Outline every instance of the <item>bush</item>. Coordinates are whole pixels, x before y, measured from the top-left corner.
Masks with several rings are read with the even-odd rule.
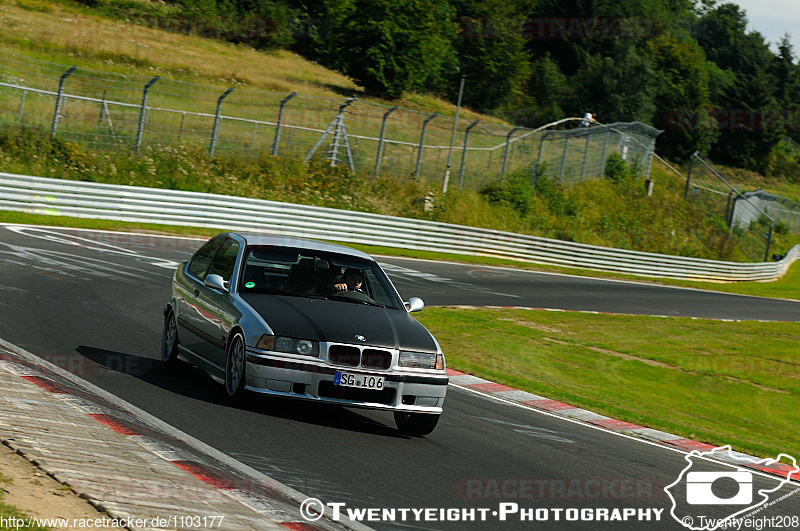
[[[495,204],[500,204],[509,206],[520,214],[524,216],[530,211],[533,194],[533,189],[529,183],[529,178],[526,172],[516,172],[490,182],[482,187],[479,192],[488,202]],[[547,179],[539,179],[539,181],[547,181]]]
[[[607,159],[604,173],[605,177],[618,184],[629,178],[629,171],[625,162],[618,152],[612,152]]]

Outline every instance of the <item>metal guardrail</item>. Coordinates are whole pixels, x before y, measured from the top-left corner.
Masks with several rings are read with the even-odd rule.
[[[501,231],[343,210],[213,194],[74,181],[0,173],[0,209],[31,213],[236,230],[259,230],[287,236],[311,238],[411,249],[493,257],[646,276],[698,280],[734,281],[749,280],[769,281],[780,278],[800,255],[800,246],[794,246],[780,262],[743,263],[698,259],[593,246]]]

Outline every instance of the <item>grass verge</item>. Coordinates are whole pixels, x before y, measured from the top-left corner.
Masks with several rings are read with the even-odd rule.
[[[344,242],[346,246],[355,248],[373,255],[382,255],[415,258],[511,268],[565,274],[633,281],[726,292],[754,296],[775,298],[800,299],[800,262],[796,262],[784,277],[774,282],[749,282],[721,283],[686,281],[670,279],[654,279],[629,275],[539,264],[488,257],[445,253],[356,244]],[[226,229],[210,229],[154,224],[135,223],[57,216],[42,215],[0,210],[0,222],[81,228],[99,230],[153,232],[163,234],[183,236],[210,237]]]
[[[764,456],[775,456],[778,452],[800,455],[796,430],[800,417],[797,405],[800,394],[800,355],[797,346],[800,335],[800,323],[723,322],[697,319],[577,314],[527,310],[471,310],[428,307],[418,318],[436,336],[447,356],[448,367],[617,418],[716,445],[731,444],[739,450]]]

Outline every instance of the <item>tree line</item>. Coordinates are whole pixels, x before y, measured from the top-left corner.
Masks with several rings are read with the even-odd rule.
[[[466,76],[463,104],[484,113],[499,116],[519,125],[534,127],[568,116],[594,112],[601,122],[640,121],[664,130],[658,141],[659,152],[673,159],[684,159],[697,149],[717,161],[766,173],[781,171],[797,162],[781,141],[786,135],[800,142],[800,70],[787,34],[773,49],[760,33],[747,31],[747,15],[738,5],[710,0],[421,0],[169,0],[185,17],[220,25],[231,19],[223,38],[263,49],[287,48],[351,77],[370,95],[394,99],[409,91],[433,93],[455,102],[461,77]],[[84,0],[92,5],[104,0]]]

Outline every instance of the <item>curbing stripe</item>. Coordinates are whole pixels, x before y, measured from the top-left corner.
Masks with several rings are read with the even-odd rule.
[[[596,413],[588,410],[582,409],[574,409],[572,410],[564,410],[563,412],[565,416],[576,419],[585,421],[598,420],[602,420],[608,418]]]
[[[116,432],[122,435],[129,436],[135,436],[140,435],[138,432],[126,425],[121,421],[109,415],[100,413],[95,413],[87,415]]]
[[[200,463],[185,455],[187,452],[141,434],[123,421],[105,412],[110,410],[103,406],[99,407],[82,396],[83,392],[75,391],[41,375],[43,371],[49,370],[61,377],[69,374],[54,365],[43,362],[35,368],[27,364],[26,356],[38,357],[20,349],[17,353],[4,345],[11,345],[0,339],[0,370],[21,378],[34,384],[60,401],[113,431],[131,440],[157,457],[165,460],[229,498],[237,501],[257,514],[270,517],[283,510],[273,503],[280,497],[286,497],[289,506],[303,495],[265,476],[268,481],[264,482],[247,479],[242,480],[228,472]],[[112,494],[103,489],[93,489],[91,485],[84,484],[81,489],[87,501],[113,518],[121,519],[131,514],[115,502]],[[57,481],[71,485],[76,470],[59,468],[53,465],[48,465]],[[312,531],[323,531],[326,527],[306,526],[304,522],[276,521],[273,525]],[[366,530],[370,528],[358,522],[347,520],[333,522],[325,520],[334,527],[340,526],[354,530]],[[120,497],[117,501],[127,504],[136,504],[135,500]],[[76,376],[86,388],[91,385]],[[102,391],[91,390],[102,396]],[[95,499],[100,495],[105,499]],[[237,519],[243,515],[236,514]],[[185,492],[185,486],[180,489]]]
[[[663,319],[682,319],[703,320],[732,323],[747,322],[773,323],[786,321],[781,321],[758,319],[741,319],[713,318],[690,316],[666,315],[634,314],[628,313],[606,312],[583,310],[572,310],[553,308],[532,307],[520,306],[486,306],[464,305],[443,305],[437,306],[431,305],[427,307],[434,308],[476,310],[488,309],[538,311],[542,311],[562,313],[569,313],[616,316],[635,317],[647,317]],[[776,299],[779,300],[790,300],[788,299]],[[723,292],[713,292],[716,293],[725,293]]]
[[[296,531],[319,531],[321,529],[306,522],[281,522],[279,525],[283,526],[291,530]]]
[[[573,410],[577,409],[576,407],[565,403],[549,399],[544,399],[542,400],[527,400],[521,403],[540,409],[553,412],[558,411],[560,412],[564,410]]]
[[[683,449],[687,451],[697,450],[701,452],[710,451],[714,449],[715,447],[709,444],[691,440],[689,439],[677,439],[675,440],[665,441],[666,444],[677,447]]]
[[[497,393],[502,392],[515,391],[515,389],[501,384],[490,382],[485,383],[473,384],[461,384],[472,389],[478,391],[490,393]]]
[[[171,463],[200,480],[220,490],[236,490],[236,486],[233,482],[223,478],[221,474],[211,468],[196,462],[190,461],[180,461],[176,460]]]
[[[642,428],[640,429],[630,430],[629,433],[635,436],[662,443],[668,441],[682,439],[684,437],[649,428]]]
[[[52,381],[42,377],[31,375],[22,375],[22,378],[30,382],[35,384],[50,393],[59,394],[66,394],[67,392],[62,388]]]
[[[693,450],[704,451],[716,448],[709,444],[621,420],[615,419],[561,402],[539,396],[451,369],[447,369],[451,384],[482,394],[495,397],[570,419],[584,422],[612,432],[622,433],[655,443],[689,452]],[[743,467],[750,468],[786,479],[792,476],[791,480],[800,481],[798,474],[791,475],[795,468],[779,462],[767,465],[763,463],[764,459],[737,452],[730,452],[730,456],[726,454],[714,455],[717,459]],[[762,462],[759,464],[750,463],[757,460]],[[459,308],[471,308],[468,306],[459,306]],[[599,313],[597,312],[577,312],[581,313]],[[516,307],[516,309],[532,309]]]

